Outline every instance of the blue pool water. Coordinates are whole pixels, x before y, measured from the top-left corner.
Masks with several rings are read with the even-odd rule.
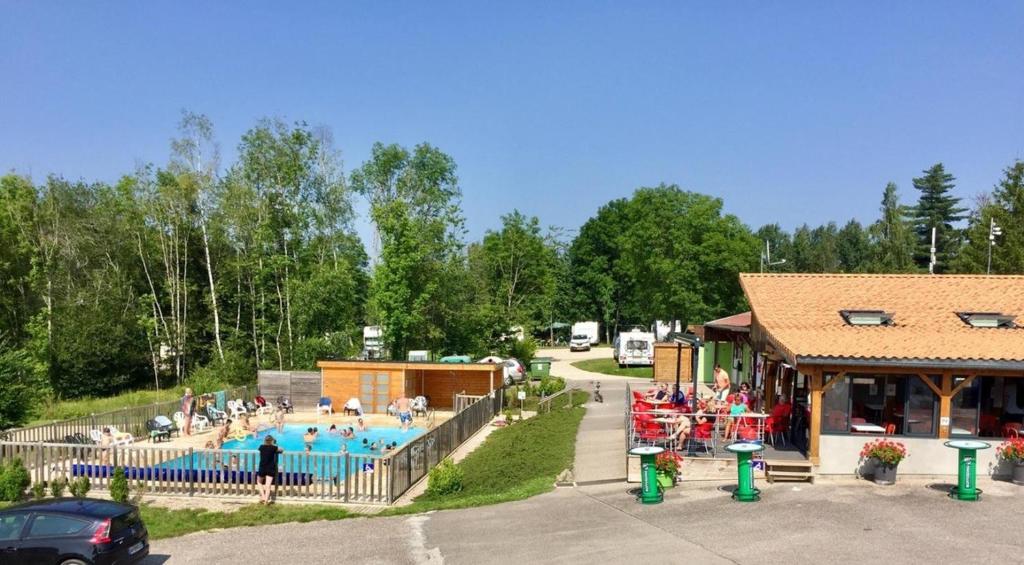
[[[403,431],[399,428],[372,427],[364,433],[354,429],[355,438],[345,440],[338,435],[327,433],[327,427],[317,425],[319,432],[316,439],[313,443],[311,451],[315,453],[340,453],[341,445],[345,444],[348,452],[354,455],[382,455],[380,450],[369,450],[369,445],[383,440],[387,445],[396,441],[398,448],[423,434],[425,430],[411,427],[408,431]],[[266,430],[244,440],[232,440],[224,443],[223,450],[257,450],[267,435],[273,435],[278,446],[287,452],[300,452],[305,450],[303,437],[310,425],[302,424],[285,424],[283,433],[279,434],[276,429]],[[367,444],[362,443],[366,438]]]
[[[344,439],[337,435],[327,433],[327,429],[322,426],[311,450],[312,456],[304,453],[305,447],[303,437],[310,425],[304,424],[286,424],[282,434],[273,428],[258,433],[256,437],[225,442],[222,449],[226,451],[256,451],[267,435],[273,435],[277,445],[286,452],[279,459],[279,472],[312,475],[323,479],[327,478],[342,479],[350,472],[371,471],[376,462],[359,456],[379,456],[384,455],[379,448],[375,450],[369,449],[370,444],[383,440],[387,444],[397,442],[396,450],[426,432],[421,428],[411,428],[405,432],[398,428],[371,428],[364,432],[355,431],[356,436],[352,439]],[[215,471],[214,475],[202,475],[208,479],[220,482],[234,481],[239,472],[254,472],[258,464],[258,455],[249,453],[237,458],[231,457],[228,453],[198,452],[193,454],[191,463],[188,457],[182,457],[159,464],[155,468],[190,472],[194,470]],[[341,454],[341,446],[344,442],[349,454],[349,469],[345,469],[344,457],[316,457],[320,454]]]

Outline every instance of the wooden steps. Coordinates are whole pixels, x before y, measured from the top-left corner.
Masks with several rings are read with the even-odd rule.
[[[765,467],[766,479],[770,484],[777,480],[784,481],[805,481],[814,482],[813,466],[810,462],[802,460],[765,460]]]

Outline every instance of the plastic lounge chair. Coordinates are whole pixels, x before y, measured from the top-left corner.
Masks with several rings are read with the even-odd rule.
[[[423,396],[416,396],[413,400],[411,404],[411,408],[415,416],[416,415],[421,414],[425,416],[427,413],[428,403],[427,399]]]
[[[321,413],[325,413],[329,415],[333,414],[332,400],[328,397],[321,397],[317,404],[316,409],[317,415],[320,415]]]
[[[218,409],[212,404],[208,404],[206,407],[208,421],[217,424],[221,423],[227,419],[227,414],[223,411]]]
[[[121,432],[119,429],[112,425],[109,426],[111,432],[115,439],[114,441],[114,445],[128,445],[134,443],[134,438],[131,433]]]
[[[358,398],[353,397],[348,400],[345,404],[343,408],[344,414],[347,415],[353,414],[359,416],[363,414],[361,403]]]
[[[290,399],[282,395],[278,397],[277,403],[279,407],[285,411],[285,413],[294,413],[294,407],[291,402]]]
[[[231,418],[236,419],[242,415],[247,414],[247,410],[240,402],[233,400],[227,400],[227,412],[230,414]]]
[[[178,433],[180,436],[180,429],[176,426],[174,422],[166,416],[162,415],[157,415],[154,420],[161,428],[167,430],[171,434]]]
[[[145,426],[149,434],[151,442],[156,442],[161,440],[170,441],[170,430],[165,428],[152,419],[145,422]]]

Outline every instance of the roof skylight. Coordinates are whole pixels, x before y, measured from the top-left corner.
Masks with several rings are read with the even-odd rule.
[[[1006,314],[991,312],[958,312],[957,314],[963,322],[975,328],[1015,328],[1015,316]]]
[[[894,314],[879,310],[843,310],[839,312],[847,324],[853,326],[890,326],[894,325],[893,318]]]

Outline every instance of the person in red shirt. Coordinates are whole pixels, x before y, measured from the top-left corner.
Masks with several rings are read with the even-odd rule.
[[[785,394],[779,396],[778,401],[772,410],[771,415],[774,423],[782,429],[788,426],[789,421],[792,411],[792,405]]]

